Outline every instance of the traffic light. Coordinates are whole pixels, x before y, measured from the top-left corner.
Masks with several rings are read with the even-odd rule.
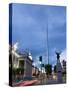
[[[40,62],[42,62],[42,56],[40,56],[39,59]]]

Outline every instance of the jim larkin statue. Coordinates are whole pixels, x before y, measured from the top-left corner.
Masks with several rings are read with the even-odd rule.
[[[58,83],[62,83],[62,67],[60,61],[60,53],[58,52],[56,52],[57,58],[57,81]]]

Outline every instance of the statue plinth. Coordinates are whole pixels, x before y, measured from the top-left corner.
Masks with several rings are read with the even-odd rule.
[[[56,53],[57,57],[57,81],[58,83],[62,83],[62,67],[60,61],[60,53]]]

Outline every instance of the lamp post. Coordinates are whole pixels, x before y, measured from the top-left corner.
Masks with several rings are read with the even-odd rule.
[[[45,65],[43,63],[42,66],[43,71],[42,74],[43,72],[42,77],[43,80],[42,80],[44,84],[45,78],[44,73],[44,69]]]
[[[34,71],[36,77],[36,65],[37,64],[33,63],[34,67],[35,70]]]
[[[42,56],[39,57],[39,58],[41,69],[41,74],[42,72]]]
[[[41,76],[41,84],[42,82],[42,56],[39,57],[39,58],[41,69],[40,78]]]

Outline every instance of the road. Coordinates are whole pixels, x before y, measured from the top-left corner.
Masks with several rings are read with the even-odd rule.
[[[57,82],[57,80],[51,79],[38,79],[38,78],[34,80],[30,80],[20,81],[20,82],[13,85],[14,86],[32,86],[39,85],[43,85],[56,84],[61,84]],[[63,83],[65,82],[60,83],[62,84]]]

